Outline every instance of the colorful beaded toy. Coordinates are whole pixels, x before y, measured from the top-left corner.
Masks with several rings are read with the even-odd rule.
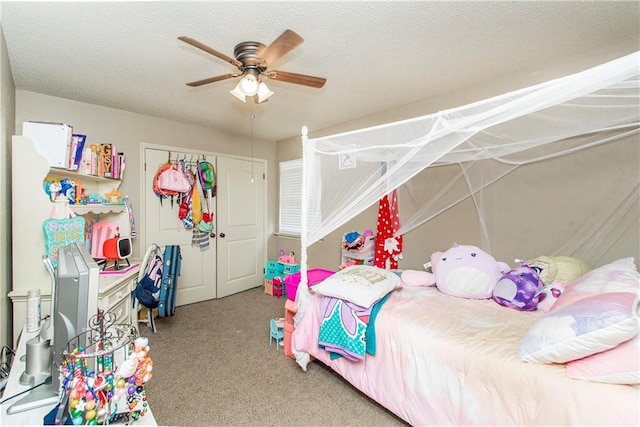
[[[114,325],[110,313],[99,312],[90,322],[91,330],[72,339],[68,346],[71,350],[64,353],[65,360],[59,371],[62,377],[61,396],[55,423],[62,423],[66,411],[73,425],[89,425],[108,424],[118,420],[130,423],[145,415],[148,409],[146,390],[146,383],[151,379],[153,364],[149,354],[148,338],[136,336],[136,329],[125,325]],[[117,351],[122,351],[125,357],[119,368],[115,366],[114,356]],[[92,344],[86,347],[78,345],[89,332]],[[95,348],[97,351],[89,352]]]

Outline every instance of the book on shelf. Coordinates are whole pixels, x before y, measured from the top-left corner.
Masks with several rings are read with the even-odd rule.
[[[100,155],[101,171],[100,176],[108,178],[112,178],[113,172],[113,145],[110,143],[100,143]]]
[[[71,147],[69,159],[69,165],[68,169],[75,171],[79,171],[82,158],[86,141],[86,135],[78,134],[72,134]]]
[[[100,148],[98,144],[91,144],[91,175],[101,176],[101,172],[102,168],[100,164],[99,163],[99,158]]]
[[[63,123],[35,121],[23,122],[23,135],[33,140],[37,149],[48,161],[51,167],[61,168],[87,175],[116,179],[122,179],[125,166],[124,153],[118,152],[114,143],[98,143],[88,144],[86,135],[73,132],[74,126]]]
[[[79,172],[86,175],[92,175],[92,154],[93,152],[91,147],[85,146],[83,150]]]
[[[112,178],[117,179],[122,179],[123,174],[124,170],[124,154],[123,152],[119,152],[116,154],[114,154],[113,159],[113,167]]]

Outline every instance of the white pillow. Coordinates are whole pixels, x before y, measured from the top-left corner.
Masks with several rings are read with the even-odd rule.
[[[396,287],[400,285],[401,280],[399,276],[391,271],[371,266],[361,265],[355,265],[346,268],[332,275],[323,281],[310,287],[313,291],[322,295],[342,299],[363,307],[368,308]]]
[[[517,352],[517,356],[524,361],[538,363],[562,363],[583,358],[615,347],[620,344],[633,338],[638,332],[638,324],[636,314],[639,302],[637,294],[629,292],[615,292],[585,298],[563,308],[552,311],[537,319],[527,333]]]

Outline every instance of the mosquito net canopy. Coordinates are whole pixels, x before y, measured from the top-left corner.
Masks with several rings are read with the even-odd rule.
[[[301,283],[297,294],[299,312],[309,297],[306,286],[307,248],[377,202],[392,190],[404,185],[414,207],[409,216],[403,215],[403,200],[400,200],[401,225],[396,235],[405,235],[466,199],[471,199],[477,213],[482,248],[491,254],[491,243],[499,232],[487,226],[487,203],[482,196],[485,190],[521,166],[568,156],[595,147],[621,143],[637,147],[640,127],[640,51],[581,72],[463,106],[412,119],[319,138],[308,138],[303,128],[303,176],[301,240]],[[604,251],[630,227],[638,222],[639,179],[636,173],[604,190],[608,199],[600,212],[589,212],[571,221],[579,223],[579,231],[564,239],[562,245],[549,251],[578,257],[592,264],[598,261]],[[446,182],[435,187],[426,182],[414,183],[427,171],[448,170]],[[505,199],[522,198],[522,194],[505,195]]]

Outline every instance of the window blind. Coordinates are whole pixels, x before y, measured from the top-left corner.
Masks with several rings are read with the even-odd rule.
[[[279,189],[279,233],[288,234],[300,235],[301,229],[301,208],[302,186],[302,159],[296,159],[279,163],[279,180],[280,184]]]

